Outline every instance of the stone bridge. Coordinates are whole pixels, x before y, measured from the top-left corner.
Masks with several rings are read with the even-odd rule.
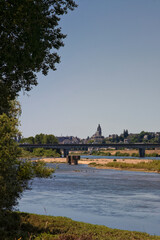
[[[92,143],[94,144],[19,144],[19,147],[31,149],[29,148],[36,148],[55,149],[59,149],[63,151],[65,158],[69,153],[69,151],[88,151],[89,148],[106,148],[106,149],[110,147],[111,148],[119,149],[121,148],[134,149],[138,149],[139,151],[139,156],[141,157],[145,157],[145,149],[151,149],[160,148],[160,144],[148,143],[145,144],[141,143],[118,143],[100,144],[96,144]]]

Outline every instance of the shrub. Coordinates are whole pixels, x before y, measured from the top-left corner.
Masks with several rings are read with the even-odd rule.
[[[51,169],[45,168],[45,165],[41,166],[37,163],[33,163],[28,161],[23,161],[17,158],[20,156],[20,151],[18,146],[14,139],[18,131],[17,126],[18,122],[16,118],[12,117],[8,117],[5,113],[0,116],[0,217],[5,212],[12,209],[17,203],[17,199],[20,198],[23,191],[28,188],[28,180],[29,180],[36,176],[41,177],[48,176],[55,170]]]

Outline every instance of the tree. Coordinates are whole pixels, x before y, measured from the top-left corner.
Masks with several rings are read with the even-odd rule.
[[[34,139],[35,144],[42,144],[43,140],[44,134],[40,133],[42,134],[37,134]]]
[[[21,139],[21,143],[37,144],[57,144],[58,142],[57,138],[52,134],[45,134],[39,133],[41,134],[36,134],[35,137],[31,136],[30,137]]]
[[[147,133],[148,132],[142,131],[141,131],[138,136],[138,142],[142,142],[144,137]]]
[[[53,135],[52,134],[46,135],[48,134],[44,135],[43,143],[46,144],[57,144],[58,142],[57,138]]]
[[[29,180],[36,176],[41,177],[47,177],[51,175],[54,170],[45,167],[44,163],[38,162],[34,163],[27,161],[22,161],[18,159],[20,153],[20,149],[19,149],[17,144],[14,139],[18,131],[17,127],[18,123],[17,119],[13,117],[8,117],[5,113],[0,116],[0,197],[0,214],[5,211],[13,208],[17,203],[18,198],[19,198],[24,190],[28,188],[28,180]]]
[[[0,114],[4,112],[8,106],[8,100],[14,99],[18,92],[22,89],[29,91],[33,85],[37,85],[37,79],[36,75],[40,70],[46,76],[49,70],[49,69],[56,70],[55,65],[60,62],[60,58],[56,51],[61,47],[64,46],[63,40],[66,36],[61,31],[61,29],[58,24],[62,15],[67,14],[68,10],[72,10],[77,6],[73,0],[12,0],[1,0],[0,3]]]
[[[23,143],[34,144],[34,137],[31,136],[31,137],[21,139],[20,142]]]
[[[124,138],[127,138],[129,134],[128,135],[128,130],[124,130],[123,134]]]
[[[42,71],[42,74],[47,75],[49,70],[49,69],[56,70],[55,65],[60,62],[60,58],[57,52],[60,47],[64,46],[63,39],[67,36],[61,33],[61,29],[58,24],[62,15],[67,14],[68,10],[72,10],[77,6],[73,0],[5,0],[1,0],[0,3],[0,197],[0,217],[2,211],[9,209],[16,205],[18,199],[21,195],[24,189],[28,188],[28,180],[32,179],[34,176],[43,177],[48,177],[53,171],[53,169],[49,169],[44,166],[44,163],[34,163],[18,160],[19,153],[19,149],[14,139],[18,132],[17,127],[18,123],[17,116],[17,109],[16,105],[13,101],[21,90],[30,91],[33,85],[37,85],[37,80],[36,73]]]

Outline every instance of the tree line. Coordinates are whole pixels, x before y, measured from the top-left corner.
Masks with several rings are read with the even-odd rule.
[[[41,134],[43,133],[35,135],[35,137],[31,136],[27,138],[22,138],[20,141],[20,143],[37,144],[58,144],[58,141],[56,137],[52,134]]]
[[[128,140],[128,143],[160,143],[160,133],[154,133],[145,131],[141,131],[141,132],[136,134],[132,134],[128,133],[128,130],[124,130],[124,132],[118,136],[117,134],[116,136],[116,134],[110,137],[105,139],[105,142],[108,143],[118,143],[123,142]]]

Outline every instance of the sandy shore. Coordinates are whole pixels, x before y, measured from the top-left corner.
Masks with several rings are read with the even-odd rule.
[[[78,162],[78,164],[85,164],[87,165],[91,163],[101,164],[104,165],[110,162],[113,162],[114,159],[93,159],[83,158],[85,159],[80,159]],[[148,162],[152,160],[146,159],[116,159],[117,161],[115,162],[119,162],[135,164],[142,162]],[[42,161],[43,161],[47,163],[66,163],[66,158],[41,158],[43,159],[38,159]],[[149,171],[145,169],[133,168],[123,168],[123,170],[135,171],[150,172],[158,172],[156,171]],[[96,168],[103,169],[109,169],[122,170],[121,168],[117,168],[105,166],[96,166]]]
[[[95,163],[100,164],[105,164],[111,162],[113,162],[113,159],[91,159],[83,158],[85,159],[80,159],[78,162],[78,164],[87,164],[95,162]],[[129,163],[136,164],[140,162],[148,162],[152,160],[136,159],[117,159],[116,158],[117,162]],[[39,160],[46,162],[47,163],[51,162],[56,163],[66,163],[66,158],[43,158]]]

